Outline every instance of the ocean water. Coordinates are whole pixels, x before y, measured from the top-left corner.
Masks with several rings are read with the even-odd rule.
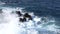
[[[14,2],[10,3],[6,0],[6,3],[3,1],[4,3],[0,5],[0,9],[2,9],[3,13],[2,14],[0,14],[0,22],[1,24],[0,24],[0,34],[60,34],[60,10],[59,10],[59,5],[58,4],[57,5],[55,1],[52,1],[52,0],[49,1],[43,1],[41,0],[41,2],[36,0],[34,1],[27,1],[27,0],[24,2],[24,0],[23,0],[20,2],[17,1],[15,4]],[[24,14],[25,12],[28,12],[32,16],[33,20],[29,20],[23,23],[22,22],[19,22],[19,18],[15,12],[17,10],[21,11],[21,13],[23,13]],[[58,1],[57,2],[58,2]]]

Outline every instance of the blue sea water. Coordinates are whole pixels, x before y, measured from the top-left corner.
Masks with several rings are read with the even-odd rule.
[[[12,7],[10,8],[16,7],[14,8],[19,7],[25,8],[21,10],[24,10],[22,11],[29,12],[33,12],[35,16],[42,17],[49,17],[49,19],[50,19],[54,18],[55,22],[54,23],[56,26],[59,26],[59,27],[57,27],[55,28],[60,29],[60,8],[60,4],[59,6],[60,2],[59,2],[60,0],[6,0],[7,1],[1,0],[3,2],[7,4],[2,5],[0,6],[7,7]],[[39,34],[45,34],[43,33],[46,32],[45,33],[49,31],[46,31],[42,31],[42,28],[40,32],[39,30]],[[44,25],[43,26],[45,29],[45,26],[50,27],[48,25],[52,24],[53,23],[48,23],[50,24]],[[50,34],[54,34],[56,32],[50,32],[48,33]],[[37,27],[36,30],[38,30]],[[57,34],[59,34],[58,32]],[[52,28],[52,27],[51,26],[51,28]],[[24,34],[24,33],[23,32],[23,34]],[[59,31],[60,31],[60,30],[59,30]]]
[[[3,6],[7,6],[18,7],[23,7],[24,9],[22,10],[29,12],[34,12],[36,14],[34,15],[43,16],[51,16],[55,17],[56,21],[57,21],[56,25],[60,25],[59,23],[60,21],[59,22],[60,18],[60,4],[59,6],[60,2],[59,3],[60,0],[5,0],[7,1],[1,0],[2,1],[6,3],[7,4]]]

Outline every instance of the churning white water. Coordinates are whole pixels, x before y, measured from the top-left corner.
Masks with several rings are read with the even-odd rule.
[[[55,19],[54,18],[50,16],[46,17],[39,17],[34,15],[34,13],[30,13],[28,14],[32,15],[33,20],[26,20],[28,21],[21,23],[23,22],[19,22],[19,18],[15,12],[17,10],[22,11],[20,12],[24,14],[24,11],[23,13],[22,8],[17,8],[5,7],[0,8],[2,9],[3,13],[0,14],[0,34],[59,34],[60,30],[55,28],[57,26],[53,23],[55,23]]]

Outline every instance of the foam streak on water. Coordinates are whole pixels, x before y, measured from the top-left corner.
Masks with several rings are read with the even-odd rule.
[[[0,22],[1,22],[0,27],[0,34],[59,34],[60,30],[60,29],[56,29],[55,27],[57,26],[53,23],[55,23],[55,19],[52,17],[53,18],[47,17],[40,17],[36,16],[32,13],[30,13],[32,16],[33,20],[28,20],[28,21],[23,23],[19,22],[19,18],[15,12],[16,10],[20,10],[21,12],[23,11],[19,8],[20,9],[7,7],[2,7],[3,11],[2,9],[3,12],[1,16],[0,14],[1,17],[0,18],[1,19]],[[13,12],[13,13],[12,14],[12,12]],[[3,20],[2,21],[2,19],[3,19]]]

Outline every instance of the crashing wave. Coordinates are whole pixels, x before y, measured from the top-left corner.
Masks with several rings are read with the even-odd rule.
[[[33,20],[29,20],[25,22],[21,23],[23,22],[19,22],[19,18],[17,14],[14,12],[17,10],[21,11],[22,14],[26,13],[24,12],[23,12],[22,8],[18,8],[20,7],[16,8],[4,7],[3,7],[1,8],[3,12],[1,16],[0,14],[1,17],[0,18],[1,21],[0,22],[2,22],[0,25],[0,34],[60,34],[59,31],[60,33],[60,29],[55,28],[56,25],[54,24],[55,22],[55,18],[51,17],[52,16],[41,17],[35,16],[34,13],[28,13],[32,16]]]

